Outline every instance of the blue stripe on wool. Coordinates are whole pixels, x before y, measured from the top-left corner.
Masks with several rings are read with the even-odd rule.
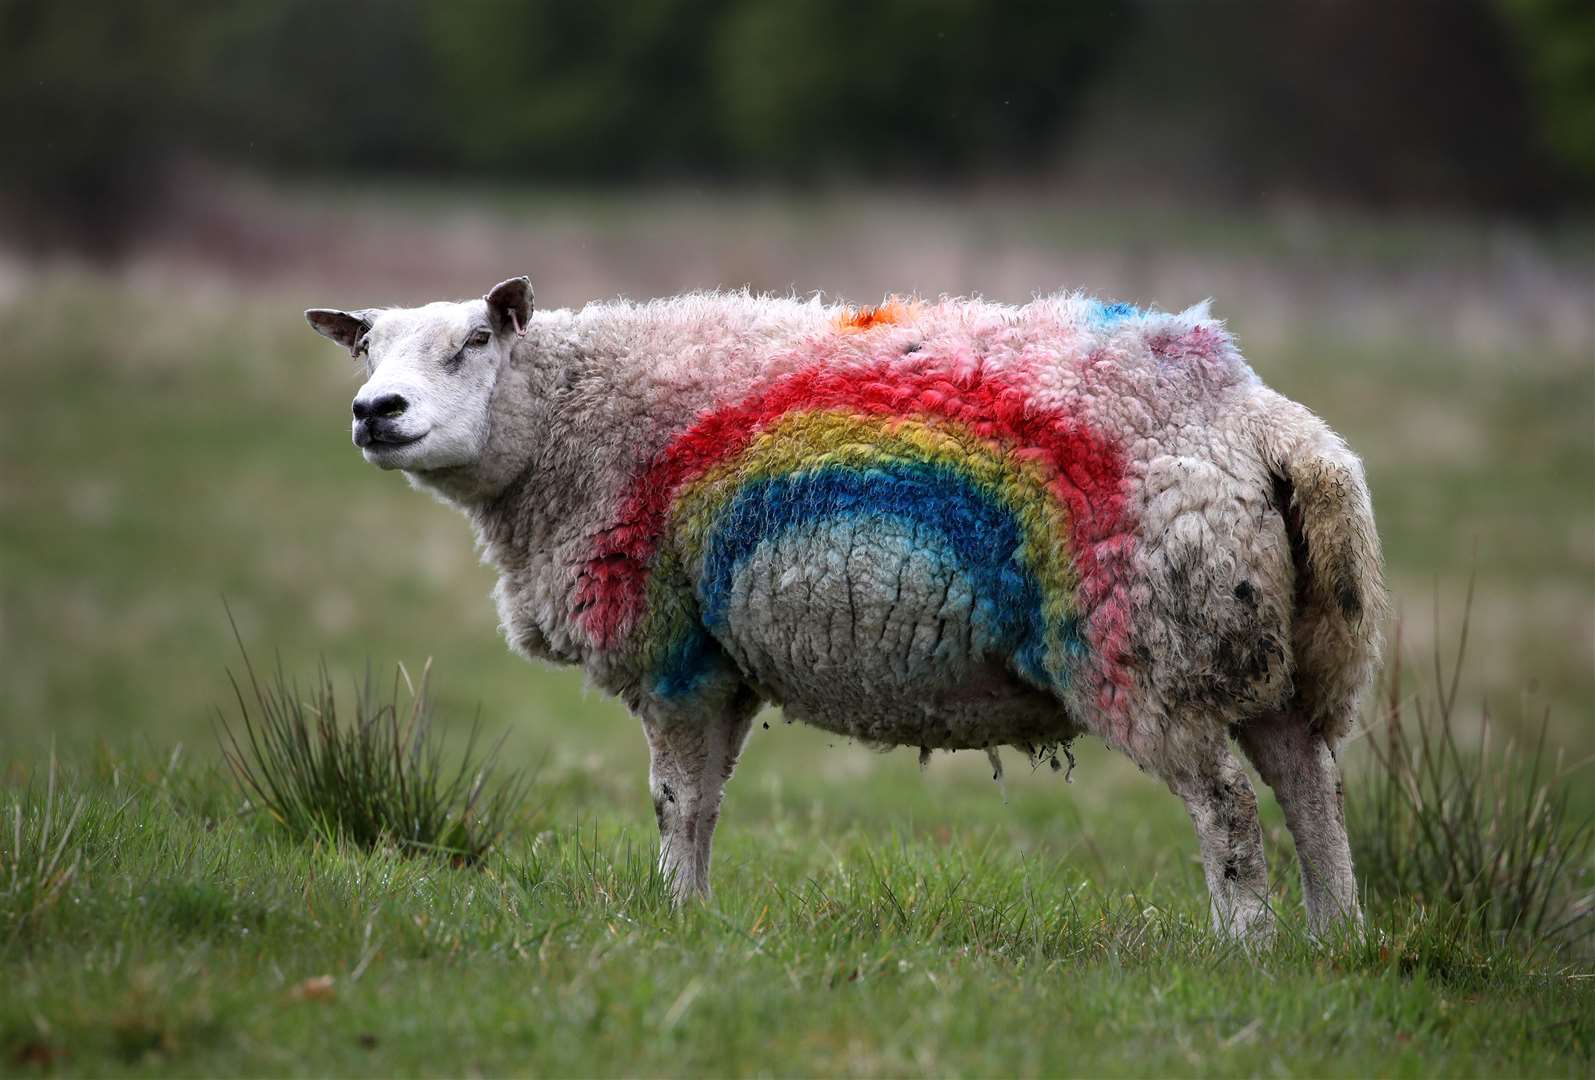
[[[735,495],[710,533],[701,584],[704,622],[711,628],[722,626],[734,574],[762,541],[776,537],[799,525],[823,519],[881,516],[909,523],[941,536],[960,567],[974,578],[977,628],[994,640],[1017,646],[1029,627],[1039,622],[1039,592],[1015,558],[1022,539],[1018,524],[1005,508],[950,470],[925,463],[903,462],[864,468],[837,466],[750,482]]]
[[[666,657],[663,666],[654,678],[654,691],[657,696],[669,699],[688,695],[699,688],[707,676],[719,668],[724,660],[721,648],[701,625],[692,625],[681,640],[675,644]]]
[[[927,463],[895,462],[868,468],[838,466],[749,482],[733,497],[711,530],[704,559],[701,586],[702,619],[707,628],[722,628],[735,574],[762,542],[813,521],[853,517],[884,517],[911,524],[939,539],[962,573],[970,578],[976,600],[971,617],[978,635],[1011,654],[1021,675],[1042,686],[1053,685],[1046,670],[1041,597],[1034,579],[1018,561],[1022,533],[1011,512],[956,471]],[[670,698],[693,691],[715,663],[719,650],[708,635],[696,628],[674,647],[655,681],[655,691]],[[1084,648],[1075,618],[1062,628],[1071,658]]]
[[[1122,320],[1138,317],[1141,313],[1139,309],[1133,305],[1122,302],[1116,302],[1108,304],[1093,300],[1091,312],[1094,320],[1104,326],[1110,326]]]

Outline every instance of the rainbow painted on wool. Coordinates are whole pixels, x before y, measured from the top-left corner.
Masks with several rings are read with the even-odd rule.
[[[894,519],[958,570],[975,597],[971,618],[989,649],[1008,655],[1016,672],[1039,687],[1061,691],[1095,653],[1099,670],[1113,667],[1128,638],[1114,565],[1128,553],[1122,457],[1115,446],[1074,418],[1036,405],[1023,373],[984,364],[977,359],[908,356],[873,363],[805,369],[742,401],[703,416],[672,443],[633,485],[620,518],[588,562],[578,596],[584,626],[596,645],[635,653],[654,693],[668,698],[690,693],[724,661],[712,639],[727,618],[727,603],[738,571],[763,544],[799,529],[864,517]]]

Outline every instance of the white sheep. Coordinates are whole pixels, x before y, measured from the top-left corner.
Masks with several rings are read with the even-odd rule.
[[[530,281],[516,277],[477,301],[361,311],[309,310],[309,323],[360,358],[368,378],[353,401],[353,438],[367,459],[462,509],[500,578],[494,596],[507,640],[524,655],[577,666],[639,715],[651,750],[650,786],[661,834],[661,864],[679,900],[708,891],[711,842],[723,794],[757,709],[774,702],[795,718],[872,743],[947,750],[1012,745],[1049,758],[1082,732],[1098,735],[1182,797],[1198,834],[1216,929],[1265,941],[1273,925],[1255,796],[1228,743],[1232,735],[1279,798],[1297,846],[1311,931],[1360,916],[1333,748],[1349,729],[1375,672],[1386,600],[1370,501],[1359,461],[1317,417],[1263,385],[1204,306],[1174,315],[1059,294],[1017,308],[974,300],[894,301],[866,310],[740,293],[697,294],[643,304],[617,302],[533,314]]]

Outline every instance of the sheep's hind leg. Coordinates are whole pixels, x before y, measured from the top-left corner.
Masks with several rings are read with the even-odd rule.
[[[1210,892],[1212,924],[1218,933],[1257,944],[1268,944],[1273,935],[1273,912],[1269,905],[1268,879],[1255,794],[1246,775],[1224,742],[1206,746],[1203,767],[1179,772],[1166,778],[1171,789],[1181,797],[1198,834],[1206,882]]]
[[[1297,849],[1310,933],[1317,939],[1344,920],[1360,928],[1362,919],[1344,819],[1342,790],[1338,768],[1327,742],[1305,722],[1288,714],[1275,714],[1241,726],[1236,731],[1237,741],[1279,801]]]
[[[688,706],[674,703],[647,702],[637,708],[651,749],[650,790],[660,831],[660,872],[668,881],[677,904],[710,893],[709,873],[712,842],[726,783],[734,770],[759,701],[747,688],[738,688]]]

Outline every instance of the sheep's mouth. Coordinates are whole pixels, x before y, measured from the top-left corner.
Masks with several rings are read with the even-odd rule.
[[[385,469],[405,467],[416,458],[418,444],[426,439],[430,432],[411,435],[386,432],[379,435],[371,435],[362,443],[357,437],[356,442],[367,462]]]
[[[418,433],[403,432],[389,422],[378,420],[357,423],[354,427],[352,438],[355,445],[364,451],[376,453],[398,449],[412,445],[425,438],[429,431],[424,430]]]
[[[426,437],[426,431],[422,433],[408,436],[389,434],[378,434],[369,436],[364,443],[357,442],[363,449],[377,451],[397,449],[413,445]]]

